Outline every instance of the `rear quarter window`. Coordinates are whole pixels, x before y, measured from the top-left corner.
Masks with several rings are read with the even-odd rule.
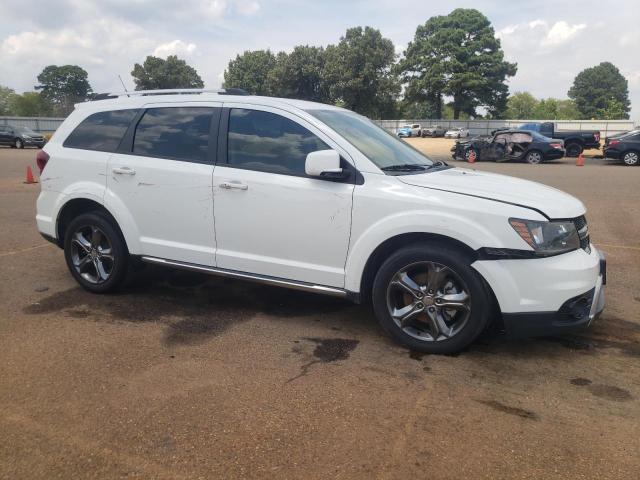
[[[95,113],[89,116],[76,127],[63,143],[63,147],[109,152],[115,152],[130,124],[138,112],[138,109],[127,109],[101,112]]]

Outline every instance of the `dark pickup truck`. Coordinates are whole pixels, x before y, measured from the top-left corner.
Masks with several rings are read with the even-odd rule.
[[[525,123],[518,127],[519,130],[527,130],[537,132],[546,137],[563,140],[566,152],[566,156],[571,157],[576,157],[586,149],[600,149],[600,132],[595,130],[571,131],[557,131],[553,122],[537,122],[535,123]],[[493,132],[504,130],[508,128],[502,128]]]

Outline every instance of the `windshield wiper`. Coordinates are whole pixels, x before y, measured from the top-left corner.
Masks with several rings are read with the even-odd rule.
[[[426,168],[429,169],[440,167],[447,166],[449,165],[442,161],[436,161],[431,165]]]
[[[381,170],[386,171],[422,171],[426,170],[429,166],[425,165],[413,164],[397,164],[399,165],[394,165],[383,167],[382,166]]]

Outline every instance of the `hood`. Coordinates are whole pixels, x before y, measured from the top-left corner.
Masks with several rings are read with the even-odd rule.
[[[420,187],[431,188],[525,206],[542,212],[551,219],[574,218],[584,214],[586,209],[580,200],[560,190],[539,183],[508,176],[460,168],[454,168],[436,172],[413,175],[403,175],[396,178],[407,184]]]

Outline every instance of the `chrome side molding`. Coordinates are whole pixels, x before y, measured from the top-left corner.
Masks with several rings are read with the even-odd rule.
[[[191,271],[246,280],[264,284],[327,295],[345,298],[348,296],[347,291],[339,288],[318,285],[279,278],[230,270],[188,263],[147,256],[143,256],[139,258],[147,263],[166,266]]]

